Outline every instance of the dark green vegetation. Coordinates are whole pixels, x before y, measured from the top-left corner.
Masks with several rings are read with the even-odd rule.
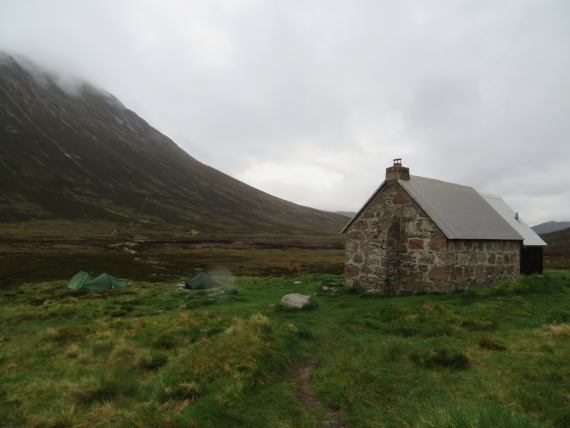
[[[312,235],[337,233],[348,220],[344,216],[300,206],[266,194],[197,161],[109,94],[85,84],[63,89],[55,83],[56,78],[38,70],[24,69],[10,57],[0,52],[0,222],[16,222],[33,220],[102,221],[115,223],[117,228],[130,224],[152,228],[178,226],[186,231],[240,233],[308,234]]]
[[[64,281],[28,284],[2,291],[0,321],[0,418],[7,427],[123,427],[142,426],[165,427],[320,427],[328,420],[356,427],[569,427],[570,358],[570,271],[547,271],[543,277],[533,276],[504,281],[492,287],[448,295],[422,295],[388,298],[341,288],[341,276],[320,274],[276,279],[243,277],[226,280],[225,289],[184,291],[156,284],[138,282],[122,290],[89,292],[67,290]],[[313,311],[280,311],[278,304],[284,293],[315,294]]]

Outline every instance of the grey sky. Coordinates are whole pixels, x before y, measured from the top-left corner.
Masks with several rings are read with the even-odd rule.
[[[413,174],[476,187],[479,191],[501,195],[529,224],[570,220],[570,3],[566,0],[451,0],[447,1],[311,0],[185,0],[0,0],[0,50],[24,55],[40,65],[84,78],[109,92],[200,161],[271,194],[304,205],[327,210],[358,210],[383,180],[386,168],[398,156]]]

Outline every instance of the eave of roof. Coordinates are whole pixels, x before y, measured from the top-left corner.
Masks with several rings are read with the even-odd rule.
[[[479,192],[484,199],[500,214],[501,214],[506,221],[524,238],[523,245],[528,247],[541,246],[545,246],[548,244],[541,239],[539,235],[533,230],[518,216],[516,214],[500,196]]]

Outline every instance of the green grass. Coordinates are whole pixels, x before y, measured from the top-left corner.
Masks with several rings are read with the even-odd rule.
[[[523,277],[501,282],[492,287],[447,295],[424,294],[407,297],[382,297],[359,294],[342,288],[342,276],[323,274],[282,278],[236,277],[223,292],[208,290],[185,291],[149,283],[136,283],[122,290],[88,292],[67,290],[64,282],[30,283],[0,293],[0,419],[6,427],[145,427],[319,427],[330,420],[356,427],[570,427],[570,271],[548,271],[542,276]],[[315,362],[309,380],[317,403],[307,408],[296,397],[299,381],[295,371],[310,361]],[[283,311],[278,307],[282,295],[294,292],[313,295],[314,304],[311,311]]]

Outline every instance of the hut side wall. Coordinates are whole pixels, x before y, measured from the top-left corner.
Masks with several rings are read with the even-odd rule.
[[[518,275],[520,266],[519,241],[448,241],[443,233],[419,206],[396,181],[387,184],[379,191],[345,233],[345,286],[362,288],[372,291],[406,294],[422,291],[448,292],[473,286],[487,286],[497,280]]]
[[[488,286],[499,280],[518,276],[520,272],[520,241],[461,240],[448,241],[449,264],[447,268],[448,282],[450,290],[465,289],[475,286]]]

